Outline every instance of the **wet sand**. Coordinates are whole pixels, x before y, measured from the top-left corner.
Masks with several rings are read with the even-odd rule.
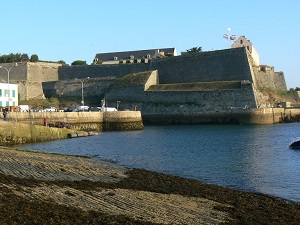
[[[208,185],[197,181],[144,170],[127,168],[122,166],[92,158],[21,150],[9,148],[0,148],[0,224],[298,224],[300,217],[300,208],[298,204],[267,196],[238,191],[213,185]]]

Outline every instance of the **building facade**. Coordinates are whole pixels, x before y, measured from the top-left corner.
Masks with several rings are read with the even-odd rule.
[[[147,62],[153,58],[157,58],[169,56],[177,56],[176,48],[164,48],[160,49],[152,49],[144,50],[128,51],[120,52],[100,53],[99,53],[95,55],[93,63],[97,65],[100,60],[102,64],[116,64],[129,62],[134,63]]]
[[[18,106],[18,86],[17,84],[5,83],[0,83],[0,107],[13,107]]]

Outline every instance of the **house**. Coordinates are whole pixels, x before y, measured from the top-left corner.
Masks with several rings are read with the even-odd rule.
[[[0,83],[0,107],[13,107],[18,106],[18,86],[17,84],[5,83]]]
[[[141,61],[147,62],[153,58],[168,56],[177,56],[176,49],[174,48],[164,48],[160,49],[154,49],[142,50],[132,51],[120,52],[102,53],[97,53],[93,61],[94,64],[98,64],[100,60],[102,64],[113,64],[124,63],[128,62],[128,60],[133,63],[134,62],[139,62],[137,63],[143,62]]]
[[[247,49],[250,53],[253,59],[254,64],[255,66],[259,66],[260,64],[259,59],[259,55],[257,51],[253,45],[250,41],[251,40],[247,40],[245,36],[241,36],[230,46],[233,48],[246,47]]]

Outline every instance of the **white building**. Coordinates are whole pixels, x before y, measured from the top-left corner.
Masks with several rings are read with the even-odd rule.
[[[17,84],[5,83],[0,83],[0,108],[3,107],[18,106],[18,86]]]

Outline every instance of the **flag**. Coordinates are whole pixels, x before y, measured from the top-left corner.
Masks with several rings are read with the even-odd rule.
[[[236,35],[231,35],[230,38],[230,40],[235,40],[236,39]]]
[[[223,38],[228,39],[228,35],[226,33],[225,35],[224,33]]]

